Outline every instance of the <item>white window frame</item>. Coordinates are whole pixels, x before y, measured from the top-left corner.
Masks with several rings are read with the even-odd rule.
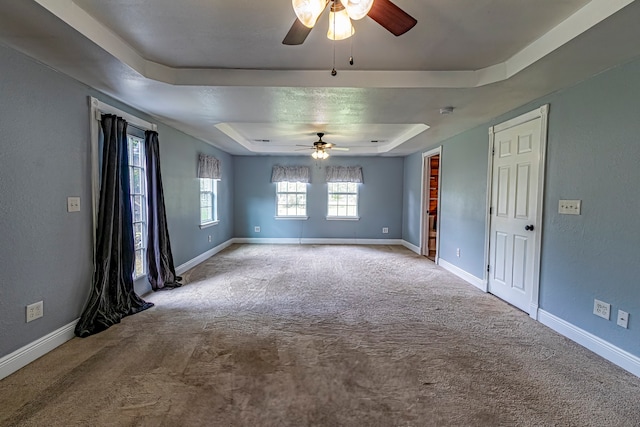
[[[146,174],[145,139],[131,134],[127,134],[128,164],[130,180],[130,190],[129,194],[132,214],[132,223],[134,240],[135,260],[133,275],[134,280],[147,274],[147,264],[146,260],[148,224],[147,210],[147,191]],[[134,159],[133,144],[135,140],[139,143],[139,165],[134,165]],[[135,191],[135,173],[137,169],[140,180],[140,192]],[[140,214],[140,218],[137,220],[135,212],[135,198],[139,198]],[[138,263],[141,263],[141,271],[138,275]],[[139,232],[136,231],[137,225],[141,225]],[[138,233],[140,236],[138,241]]]
[[[326,220],[359,220],[359,183],[347,182],[328,182],[327,185],[327,211]],[[330,215],[331,197],[333,195],[342,195],[351,196],[355,195],[356,199],[355,208],[355,215]],[[340,185],[341,184],[347,184],[355,186],[355,191],[348,191],[344,192],[336,191],[332,191],[332,187]],[[346,207],[350,206],[347,203]],[[338,207],[341,205],[337,205]]]
[[[200,227],[201,229],[209,227],[215,225],[219,223],[218,210],[218,184],[221,179],[207,178],[199,178],[200,210]],[[210,206],[211,210],[211,219],[202,220],[202,209],[208,206],[203,206],[202,201],[202,194],[204,193],[212,194],[211,195],[212,206]],[[211,187],[212,191],[208,192],[202,190],[202,184],[203,180],[211,180]]]
[[[279,220],[308,220],[308,183],[298,182],[276,182],[275,201],[275,218]],[[304,210],[304,214],[286,215],[279,215],[279,196],[284,195],[288,196],[293,194],[296,195],[296,200],[298,195],[304,195],[305,199]],[[287,191],[280,191],[280,185],[285,183],[288,187],[290,183],[295,183],[297,188],[296,191],[290,191],[287,187]],[[300,185],[302,185],[304,189],[304,192],[298,190]]]
[[[91,108],[91,118],[90,122],[91,140],[91,165],[92,201],[93,235],[94,257],[95,260],[95,247],[97,243],[97,238],[96,233],[98,221],[98,212],[100,189],[100,162],[99,141],[100,123],[102,114],[113,114],[123,118],[131,125],[143,130],[148,130],[157,131],[157,125],[146,121],[110,105],[102,102],[93,97],[89,97]],[[143,257],[144,268],[145,274],[138,276],[135,275],[135,267],[133,275],[134,280],[146,275],[148,268],[146,261],[146,257]],[[144,150],[142,150],[142,165],[146,164],[144,158]],[[146,228],[143,236],[144,244],[146,248]],[[145,199],[144,209],[146,222],[146,201]],[[146,173],[144,190],[146,195]],[[135,238],[135,227],[134,229],[134,240]]]

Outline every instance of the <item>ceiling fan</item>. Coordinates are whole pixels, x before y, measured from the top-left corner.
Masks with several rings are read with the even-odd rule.
[[[326,8],[331,1],[330,27],[327,37],[333,40],[337,40],[350,37],[355,31],[352,26],[350,20],[356,20],[368,16],[396,36],[404,34],[416,25],[417,20],[405,12],[389,0],[292,0],[292,4],[298,18],[294,22],[282,43],[286,45],[299,45],[303,43],[314,26],[318,18]],[[333,24],[338,27],[339,16],[343,16],[341,21],[346,24],[346,32],[341,37]]]
[[[297,151],[309,149],[314,150],[311,156],[315,159],[325,159],[329,157],[328,150],[345,151],[349,151],[349,148],[344,148],[338,147],[334,144],[323,141],[322,138],[325,134],[321,132],[318,132],[317,135],[319,139],[310,147],[303,145],[297,145],[300,147],[306,147]]]

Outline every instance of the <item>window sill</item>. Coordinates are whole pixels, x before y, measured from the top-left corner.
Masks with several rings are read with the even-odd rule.
[[[200,229],[204,229],[218,224],[219,222],[219,220],[214,220],[216,221],[212,221],[200,224],[199,227]]]
[[[277,220],[308,220],[309,217],[307,216],[275,216],[274,218]]]
[[[335,221],[357,221],[361,218],[359,217],[350,217],[332,216],[328,216],[327,215],[326,220]]]

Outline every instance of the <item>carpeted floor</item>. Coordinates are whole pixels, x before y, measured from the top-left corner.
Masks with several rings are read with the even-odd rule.
[[[559,335],[491,295],[483,293],[421,257],[397,246],[307,246],[234,245],[185,274],[186,286],[145,297],[157,305],[96,336],[71,341],[0,382],[0,426],[522,426],[640,426],[640,379]]]

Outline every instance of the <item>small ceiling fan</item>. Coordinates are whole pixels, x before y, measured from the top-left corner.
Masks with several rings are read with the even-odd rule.
[[[292,4],[298,18],[294,22],[282,43],[286,45],[299,45],[304,42],[319,17],[331,1],[331,9],[330,20],[334,20],[334,14],[347,12],[346,18],[348,27],[347,32],[344,36],[339,36],[331,26],[328,35],[330,39],[338,40],[350,37],[354,31],[349,19],[356,20],[368,16],[396,36],[404,34],[416,25],[417,20],[405,12],[389,0],[292,0]]]
[[[297,150],[298,151],[310,149],[313,150],[312,157],[315,159],[325,159],[329,157],[328,150],[345,151],[349,151],[349,148],[338,147],[334,144],[323,141],[322,138],[325,134],[322,132],[317,132],[318,141],[314,142],[311,147],[304,145],[297,145],[300,147],[305,147],[305,148]]]

